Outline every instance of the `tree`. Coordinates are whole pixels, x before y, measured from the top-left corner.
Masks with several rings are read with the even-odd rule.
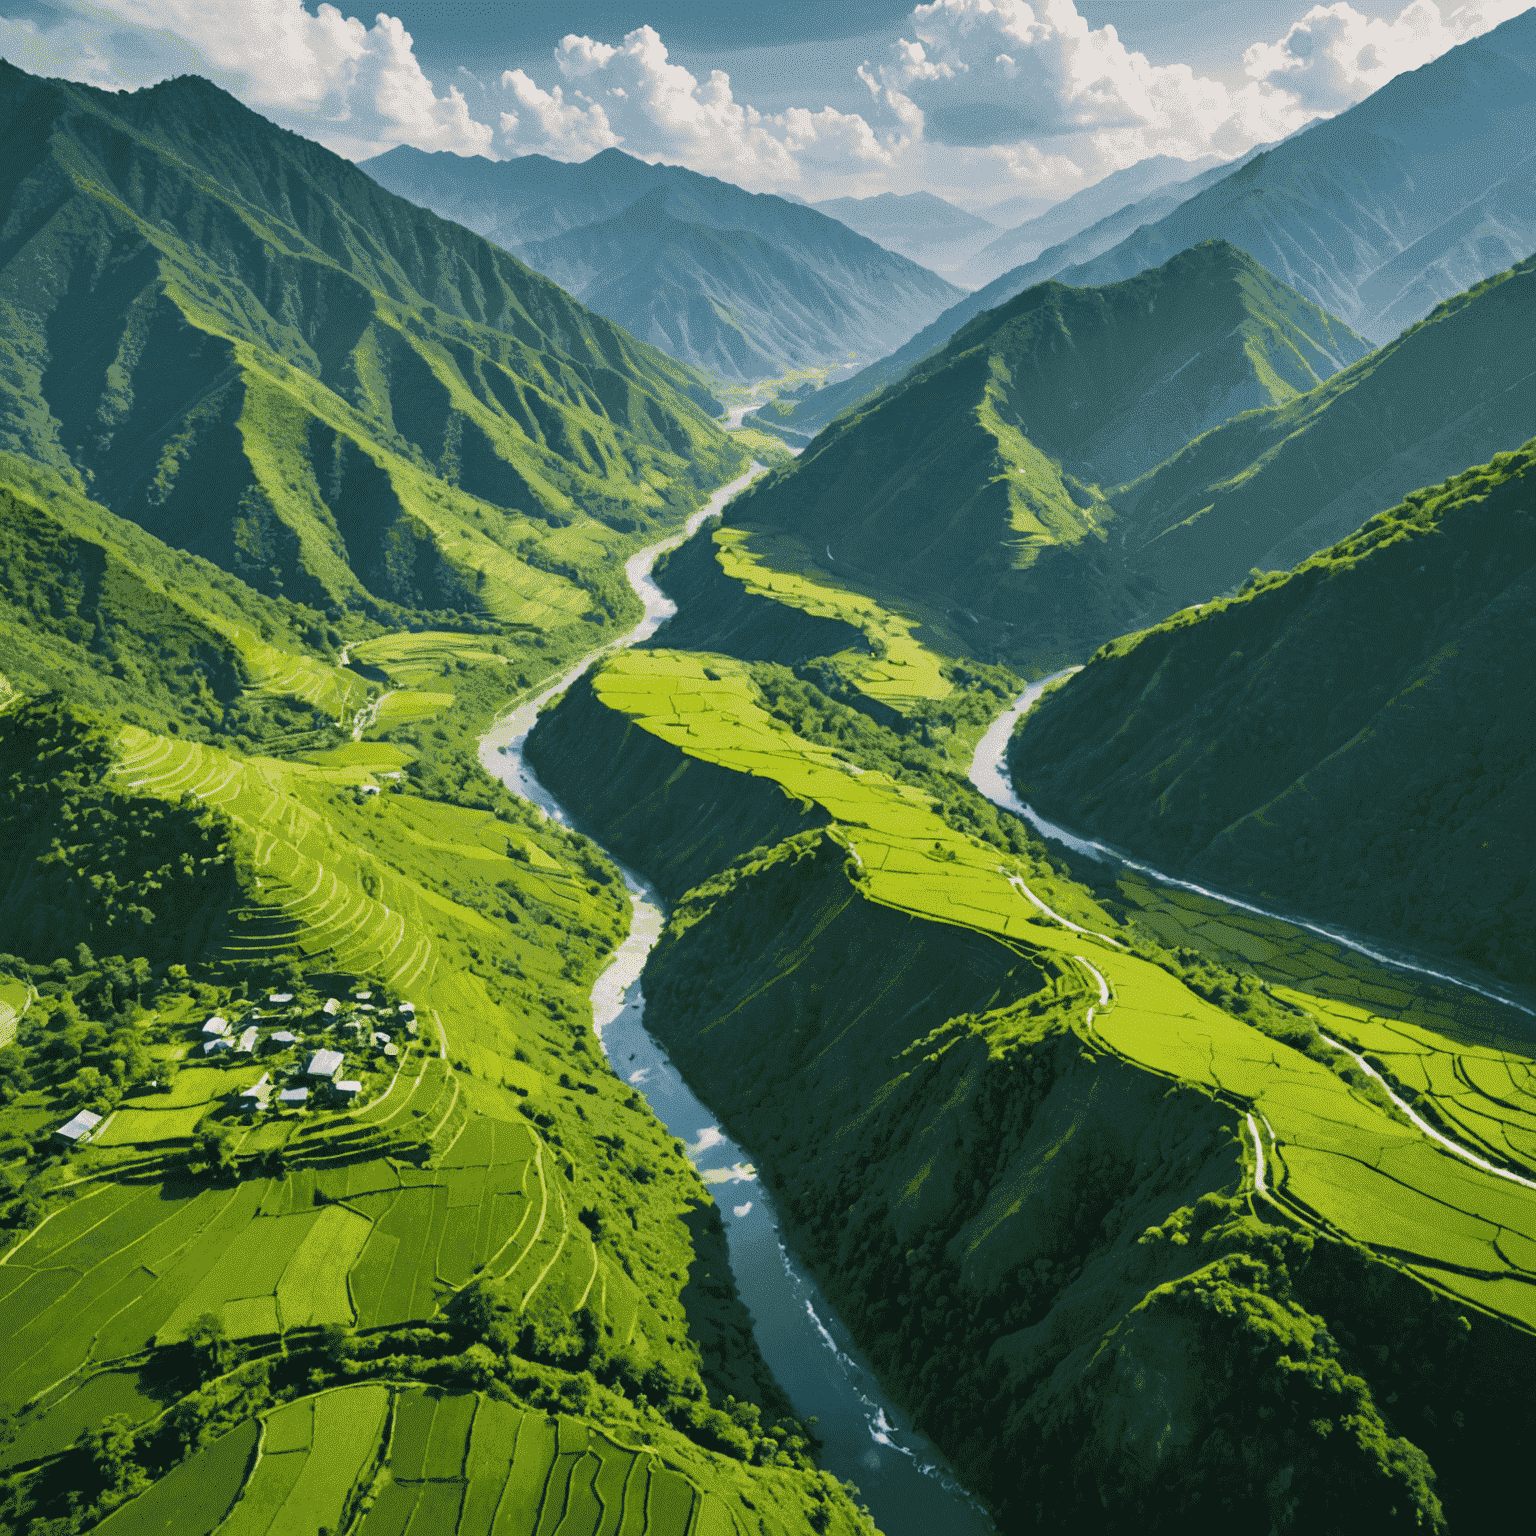
[[[195,1365],[202,1375],[219,1374],[223,1369],[229,1352],[229,1340],[221,1315],[211,1311],[202,1313],[187,1331],[184,1342]]]

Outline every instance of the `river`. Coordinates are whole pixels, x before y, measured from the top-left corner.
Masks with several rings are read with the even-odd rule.
[[[684,1144],[722,1212],[736,1289],[751,1312],[756,1340],[771,1370],[802,1420],[814,1419],[825,1469],[856,1484],[878,1527],[889,1536],[980,1536],[995,1529],[983,1510],[955,1480],[936,1451],[884,1395],[848,1332],[783,1239],[774,1206],[743,1150],[728,1138],[645,1028],[640,972],[665,923],[665,905],[648,881],[617,861],[633,904],[631,931],[593,988],[594,1025],[614,1070],[643,1093],[657,1116]],[[608,651],[647,640],[676,609],[650,576],[657,557],[680,543],[763,470],[756,464],[746,475],[724,487],[687,523],[685,532],[641,551],[626,562],[626,575],[645,606],[644,618],[622,638],[584,658],[541,694],[512,711],[481,738],[479,759],[487,772],[557,821],[568,818],[526,763],[523,750],[541,707]]]
[[[1217,890],[1170,876],[1101,842],[1084,839],[1042,817],[1019,799],[1007,774],[1005,758],[1008,742],[1017,723],[1048,687],[1079,669],[1069,668],[1029,685],[978,742],[969,771],[970,781],[992,803],[1026,819],[1040,836],[1055,840],[1076,853],[1133,871],[1160,886],[1188,891],[1235,909],[1304,931],[1390,969],[1403,971],[1468,991],[1536,1019],[1536,1010],[1483,980],[1460,973],[1443,960],[1430,963],[1419,956],[1331,927],[1326,927],[1297,916],[1278,913]]]

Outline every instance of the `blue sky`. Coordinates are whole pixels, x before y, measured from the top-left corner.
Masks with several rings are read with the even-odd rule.
[[[1325,6],[1282,0],[942,0],[916,6],[896,0],[514,0],[404,0],[383,10],[290,0],[0,0],[0,54],[30,70],[126,89],[189,71],[205,74],[279,122],[360,160],[396,144],[501,158],[534,152],[576,160],[613,145],[646,159],[680,163],[758,190],[788,191],[809,199],[928,189],[974,209],[1017,195],[1056,199],[1149,155],[1232,155],[1351,105],[1387,81],[1525,9],[1530,0],[1341,0]]]

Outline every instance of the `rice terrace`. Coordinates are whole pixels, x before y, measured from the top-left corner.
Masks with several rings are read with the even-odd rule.
[[[1183,11],[966,0],[843,7],[424,7],[358,20],[333,7],[59,3],[0,23],[0,1536],[888,1536],[1485,1533],[1522,1505],[1536,1387],[1536,229],[1523,146],[1536,131],[1536,11],[1507,3],[1200,9],[1200,62]]]

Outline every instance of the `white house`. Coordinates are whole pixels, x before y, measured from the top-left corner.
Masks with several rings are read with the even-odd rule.
[[[333,1090],[337,1095],[347,1098],[354,1098],[362,1092],[362,1083],[357,1080],[338,1080],[333,1085]]]
[[[55,1138],[72,1145],[79,1145],[88,1141],[91,1134],[102,1121],[102,1117],[89,1111],[81,1110],[71,1119],[53,1133]]]
[[[228,1020],[219,1016],[212,1016],[207,1020],[202,1029],[202,1033],[206,1036],[215,1037],[221,1037],[228,1034],[230,1026]]]
[[[343,1052],[326,1049],[315,1051],[305,1069],[306,1076],[336,1081],[344,1063]]]
[[[281,1090],[278,1096],[281,1105],[289,1107],[301,1106],[306,1103],[309,1096],[309,1090],[306,1086]]]
[[[240,1053],[249,1054],[254,1051],[259,1031],[256,1025],[252,1025],[245,1029],[240,1036],[236,1048]]]

